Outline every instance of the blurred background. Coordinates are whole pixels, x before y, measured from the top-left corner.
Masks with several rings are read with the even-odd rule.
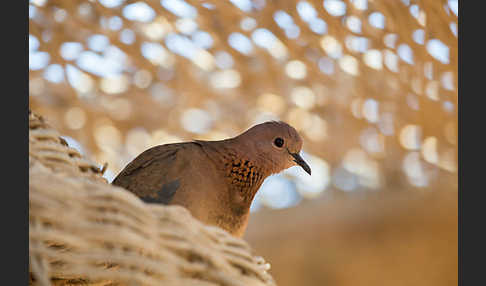
[[[280,285],[457,285],[457,136],[458,132],[457,47],[458,1],[366,0],[276,1],[262,0],[199,1],[191,0],[29,0],[29,106],[65,136],[67,143],[101,165],[109,163],[105,176],[110,182],[123,167],[142,151],[156,145],[196,139],[217,140],[235,136],[255,124],[270,120],[283,120],[295,127],[304,138],[304,157],[312,167],[312,177],[296,167],[267,179],[255,198],[246,239],[272,266],[271,272]]]

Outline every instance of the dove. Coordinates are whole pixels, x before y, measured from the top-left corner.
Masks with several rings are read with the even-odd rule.
[[[294,166],[299,166],[311,176],[311,168],[300,155],[303,143],[302,138],[292,126],[282,121],[270,121],[253,126],[239,135],[232,138],[216,141],[208,141],[196,140],[188,142],[159,145],[142,152],[117,175],[112,184],[124,188],[133,193],[146,203],[155,203],[167,205],[179,205],[188,209],[192,216],[206,224],[220,227],[237,237],[242,237],[248,224],[250,207],[255,195],[266,178]]]

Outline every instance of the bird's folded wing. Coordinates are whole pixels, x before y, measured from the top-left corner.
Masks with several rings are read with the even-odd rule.
[[[146,202],[154,202],[168,204],[171,200],[180,186],[184,168],[189,163],[189,159],[179,153],[180,150],[190,148],[189,143],[183,143],[179,144],[171,144],[156,146],[142,153],[130,163],[125,168],[113,181],[113,184],[124,188],[132,192]]]

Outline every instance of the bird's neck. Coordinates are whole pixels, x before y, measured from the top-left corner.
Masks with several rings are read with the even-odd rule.
[[[243,149],[237,138],[220,141],[213,141],[211,146],[214,151],[218,153],[216,165],[221,166],[221,171],[227,180],[230,187],[229,192],[229,198],[235,213],[241,215],[248,212],[252,201],[256,193],[267,176],[271,175],[272,171],[259,167],[264,165],[260,158],[250,151],[246,153],[241,151]]]
[[[217,199],[223,211],[214,214],[212,221],[215,221],[217,225],[225,229],[234,235],[239,237],[243,235],[248,223],[250,207],[255,195],[266,177],[272,174],[272,170],[268,170],[259,166],[265,166],[265,162],[250,148],[245,148],[234,138],[221,141],[200,141],[198,142],[206,153],[209,159],[213,161],[220,174],[225,178],[227,187],[226,192],[217,194]],[[244,152],[241,150],[251,150]]]

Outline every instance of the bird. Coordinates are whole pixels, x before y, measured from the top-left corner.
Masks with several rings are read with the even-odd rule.
[[[268,121],[254,126],[234,137],[216,141],[195,140],[187,142],[160,145],[147,149],[130,162],[113,180],[111,184],[124,188],[133,193],[146,203],[155,203],[167,205],[179,205],[185,207],[193,217],[206,224],[220,227],[236,237],[243,237],[248,224],[250,207],[255,195],[267,177],[294,166],[299,166],[311,176],[311,169],[300,154],[304,142],[294,127],[282,121]]]

